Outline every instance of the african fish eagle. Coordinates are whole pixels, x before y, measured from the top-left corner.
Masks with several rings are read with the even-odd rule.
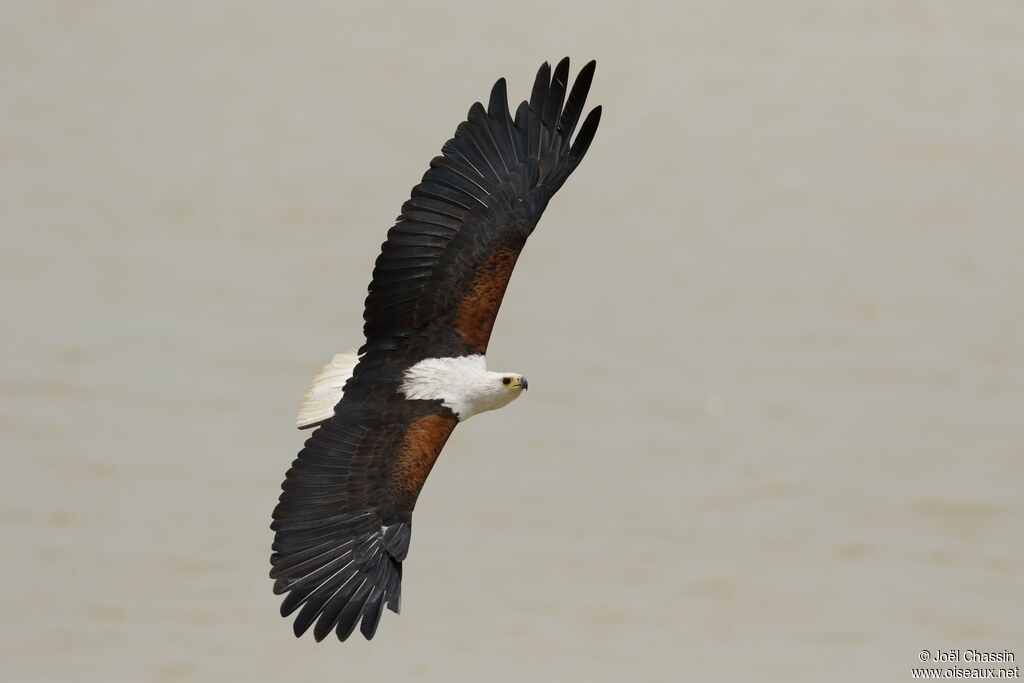
[[[275,594],[283,594],[282,617],[297,611],[293,631],[299,637],[312,625],[317,642],[334,630],[341,641],[348,639],[358,622],[366,639],[374,636],[384,607],[399,612],[402,566],[410,544],[412,512],[419,493],[442,448],[459,421],[508,404],[529,386],[523,375],[487,371],[485,357],[493,325],[516,260],[549,201],[582,160],[599,125],[601,106],[591,110],[573,139],[594,74],[593,60],[581,69],[566,99],[569,63],[566,57],[552,70],[546,62],[537,73],[530,99],[510,115],[504,78],[494,84],[487,108],[476,102],[405,203],[377,258],[365,304],[363,329],[366,341],[357,353],[339,354],[317,375],[305,397],[297,420],[300,428],[316,427],[287,472],[271,527],[275,532],[271,560]]]

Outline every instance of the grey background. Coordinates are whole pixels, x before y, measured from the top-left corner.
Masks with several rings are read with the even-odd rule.
[[[428,4],[0,2],[0,272],[3,592],[0,648],[8,680],[602,680],[905,680],[924,647],[1022,651],[1024,348],[1021,179],[1024,174],[1024,5],[1018,2],[684,2],[660,4],[433,3]],[[599,61],[591,102],[606,105],[602,127],[586,161],[551,204],[516,270],[496,328],[489,365],[529,376],[532,390],[514,405],[459,426],[420,498],[400,617],[387,613],[372,643],[295,641],[270,589],[268,525],[283,473],[304,439],[291,425],[298,397],[329,355],[360,343],[361,306],[378,247],[407,193],[473,102],[504,74],[514,101],[526,96],[538,64],[565,56]]]

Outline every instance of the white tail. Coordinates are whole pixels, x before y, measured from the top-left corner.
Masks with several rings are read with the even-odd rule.
[[[351,348],[348,352],[335,355],[313,379],[301,401],[296,423],[300,429],[320,422],[332,416],[336,405],[342,398],[344,385],[351,376],[358,359],[357,352]]]

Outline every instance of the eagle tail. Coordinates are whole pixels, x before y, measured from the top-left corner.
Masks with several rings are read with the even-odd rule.
[[[337,354],[321,370],[314,378],[302,398],[296,420],[296,424],[299,429],[308,429],[333,416],[335,407],[342,398],[345,383],[352,376],[353,370],[358,361],[358,354],[351,348],[348,352]]]

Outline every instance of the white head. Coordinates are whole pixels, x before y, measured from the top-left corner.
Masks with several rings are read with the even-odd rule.
[[[461,422],[478,413],[503,407],[519,396],[529,386],[526,378],[516,373],[500,373],[487,371],[482,354],[462,357],[424,359],[406,370],[400,390],[408,399],[441,399],[444,405],[452,410]]]
[[[467,412],[458,412],[461,421],[475,414],[503,407],[519,397],[528,386],[526,378],[519,374],[513,373],[500,373],[488,371],[469,387],[466,404]]]

